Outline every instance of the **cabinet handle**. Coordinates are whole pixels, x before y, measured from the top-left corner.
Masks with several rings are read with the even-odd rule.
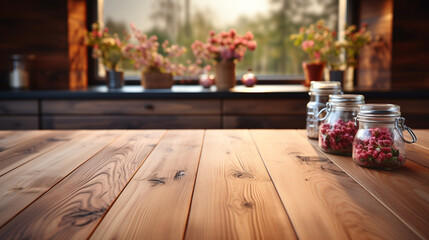
[[[144,107],[145,109],[150,110],[154,110],[154,106],[151,104],[145,104]]]

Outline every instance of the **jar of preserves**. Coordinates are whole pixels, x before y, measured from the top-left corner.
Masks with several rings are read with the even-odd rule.
[[[359,109],[359,105],[364,104],[364,95],[346,94],[341,95],[329,95],[329,101],[325,108],[320,111],[318,115],[319,116],[326,111],[326,116],[320,119],[322,123],[319,128],[319,146],[324,152],[342,155],[352,155],[353,140],[357,130],[354,119],[357,115]]]
[[[353,145],[353,161],[359,165],[364,167],[391,170],[403,166],[406,160],[405,143],[413,143],[417,141],[417,137],[410,128],[404,125],[405,119],[400,116],[400,106],[391,104],[366,104],[361,105],[356,119],[359,126]],[[403,131],[407,131],[412,137],[411,141],[406,140],[403,135]]]
[[[319,112],[322,108],[326,107],[326,103],[329,99],[329,95],[334,94],[342,94],[341,87],[341,83],[339,82],[315,81],[312,81],[309,92],[310,100],[307,105],[307,109],[306,128],[308,138],[317,139],[318,137],[319,129],[318,129],[320,121],[318,120],[317,116]]]

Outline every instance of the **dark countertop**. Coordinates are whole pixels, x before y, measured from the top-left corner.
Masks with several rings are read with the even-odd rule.
[[[145,89],[140,86],[126,86],[121,89],[115,90],[110,90],[103,86],[92,87],[82,90],[30,90],[0,91],[0,99],[6,100],[35,99],[212,99],[257,98],[308,98],[308,88],[301,85],[260,85],[250,88],[242,86],[237,86],[230,91],[223,92],[217,91],[215,86],[205,90],[202,86],[196,85],[178,85],[168,89]],[[356,89],[354,90],[345,90],[344,93],[362,94],[369,98],[429,98],[429,89]]]

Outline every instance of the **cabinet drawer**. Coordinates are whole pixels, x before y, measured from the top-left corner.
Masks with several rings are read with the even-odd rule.
[[[223,107],[224,113],[228,115],[232,114],[237,115],[242,114],[244,115],[261,114],[306,114],[306,105],[309,99],[225,99]]]
[[[109,114],[113,115],[120,114],[141,115],[178,114],[220,114],[220,100],[166,100],[161,100],[48,100],[42,101],[42,110],[43,114],[101,114]]]
[[[123,116],[110,115],[98,116],[61,116],[52,115],[48,116],[44,116],[42,122],[44,129],[197,129],[220,128],[221,124],[221,118],[218,116],[166,116],[168,115],[160,116],[131,116],[127,115]]]
[[[0,129],[3,130],[11,130],[30,129],[38,129],[39,125],[38,116],[29,116],[13,115],[9,115],[7,116],[0,116]]]
[[[4,101],[0,101],[0,115],[17,114],[38,114],[38,104],[37,100],[11,100],[8,100]]]
[[[239,116],[223,116],[223,128],[231,129],[235,128],[248,129],[304,129],[306,125],[306,119],[305,115],[298,115],[278,116],[280,115],[273,116],[269,115],[263,116],[250,116],[243,115]]]

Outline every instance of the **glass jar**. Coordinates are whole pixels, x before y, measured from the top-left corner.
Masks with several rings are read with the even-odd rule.
[[[365,104],[361,106],[356,118],[359,125],[359,129],[354,140],[353,149],[353,161],[359,165],[364,167],[391,170],[403,166],[406,160],[405,143],[413,143],[417,141],[417,138],[411,129],[404,125],[405,119],[400,116],[400,106],[391,104]],[[408,131],[412,138],[412,141],[405,140],[402,131]]]
[[[318,130],[320,121],[318,120],[317,115],[322,108],[326,107],[326,102],[328,102],[330,94],[342,94],[341,87],[341,82],[330,82],[312,81],[309,92],[310,100],[307,105],[307,109],[306,128],[308,138],[318,139],[319,128]]]
[[[352,155],[353,140],[357,130],[354,120],[359,109],[359,105],[364,104],[364,95],[345,94],[343,95],[329,95],[329,101],[326,105],[326,107],[319,112],[318,117],[326,110],[326,116],[321,119],[322,123],[319,128],[319,146],[324,152],[342,155]]]

